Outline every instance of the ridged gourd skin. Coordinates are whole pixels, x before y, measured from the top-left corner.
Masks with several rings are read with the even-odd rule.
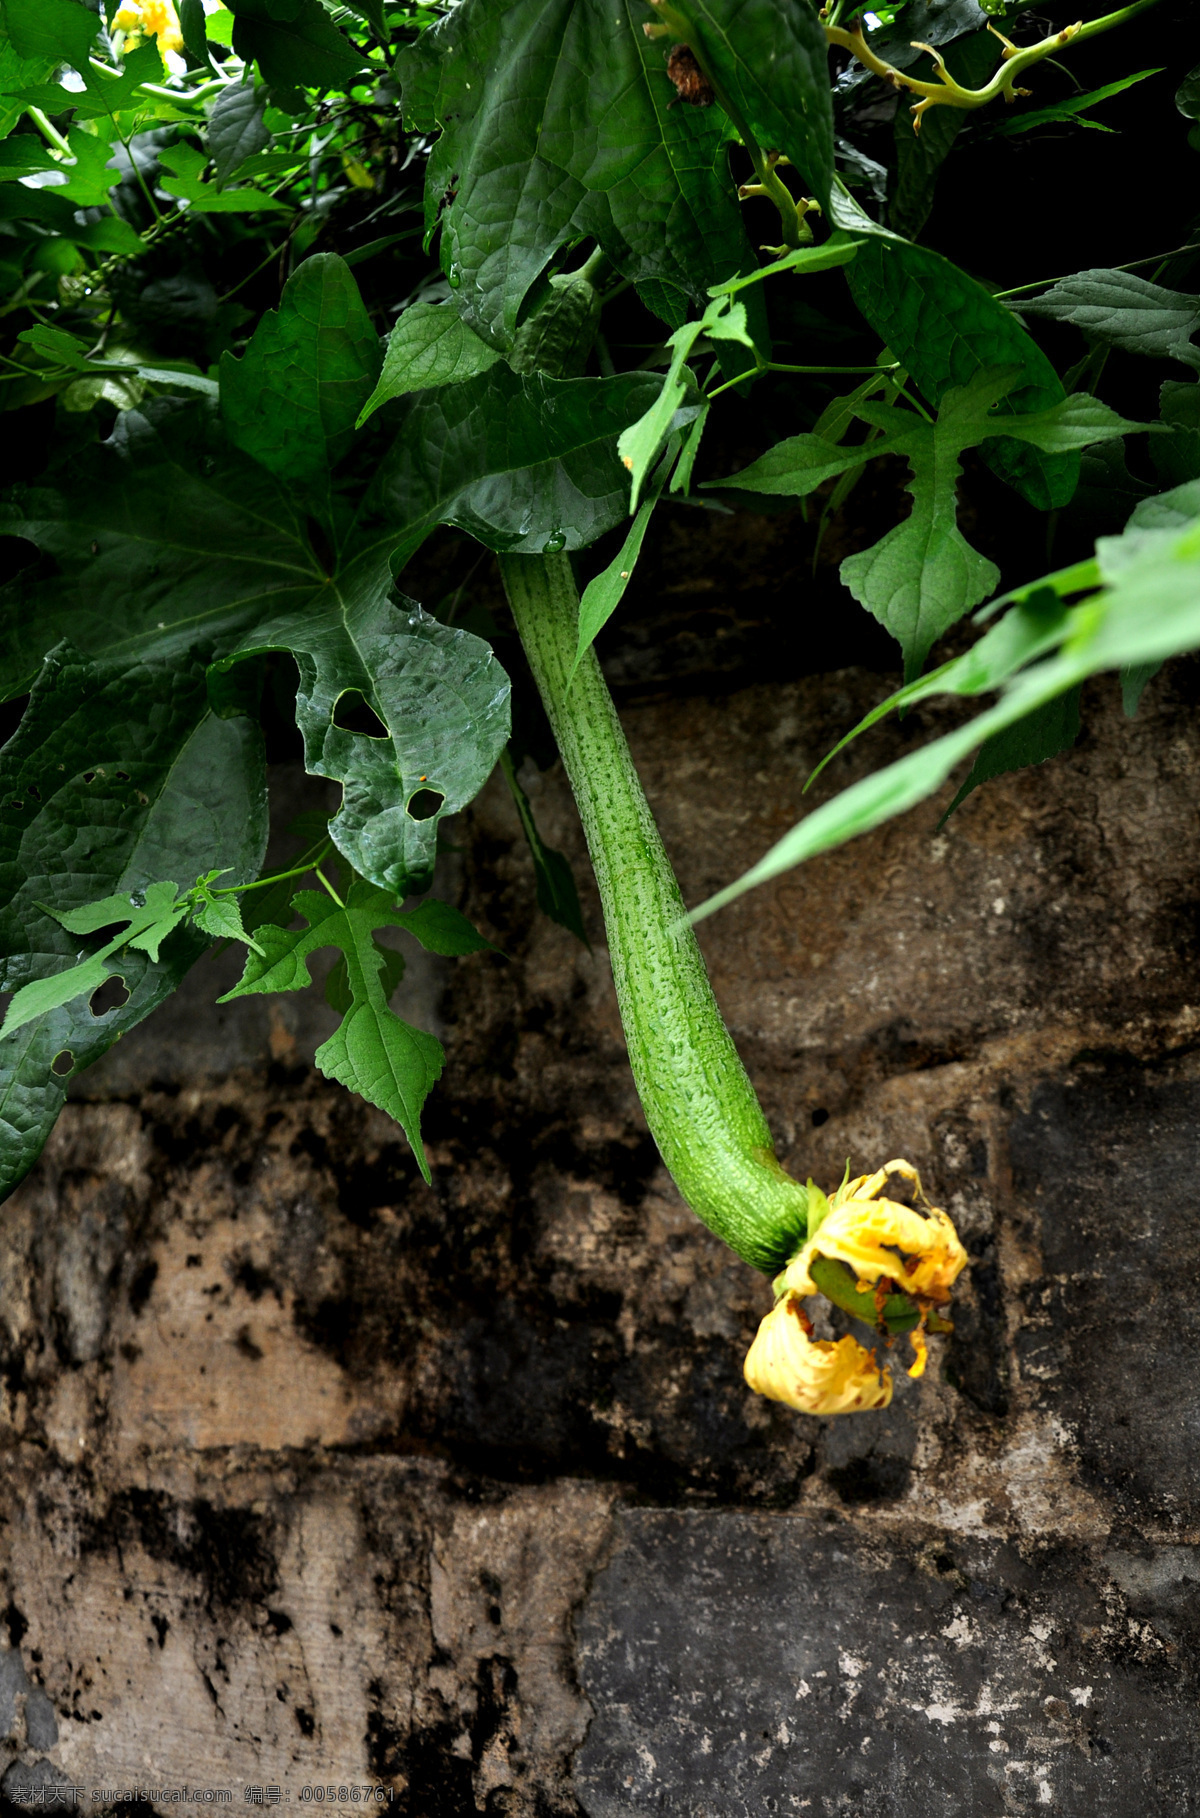
[[[752,1266],[774,1276],[801,1247],[807,1235],[808,1190],[781,1169],[762,1109],[723,1020],[675,878],[594,651],[587,651],[568,686],[577,645],[579,597],[567,554],[501,557],[502,579],[576,799],[601,897],[616,990],[632,1070],[650,1130],[683,1197],[699,1217]]]

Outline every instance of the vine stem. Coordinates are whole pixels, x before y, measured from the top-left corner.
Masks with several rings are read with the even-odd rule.
[[[697,1215],[749,1264],[774,1276],[801,1246],[807,1234],[808,1191],[779,1166],[764,1113],[720,1013],[678,886],[597,660],[590,648],[572,673],[578,641],[578,594],[566,552],[553,555],[500,557],[500,566],[514,617],[573,789],[598,884],[631,1068],[652,1135],[681,1193]]]

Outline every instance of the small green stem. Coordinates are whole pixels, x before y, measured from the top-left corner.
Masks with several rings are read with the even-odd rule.
[[[293,877],[302,876],[315,871],[317,875],[321,875],[317,868],[329,851],[331,843],[327,842],[318,855],[316,862],[301,866],[238,886],[213,888],[211,894],[215,896],[244,893],[269,886]],[[322,876],[321,880],[328,891],[329,887]]]
[[[810,375],[852,375],[873,373],[877,371],[881,373],[897,370],[897,366],[880,368],[874,364],[857,366],[794,365],[774,362],[764,362],[749,369],[735,378],[728,380],[705,394],[710,401],[725,391],[765,371],[772,371]]]
[[[343,900],[324,875],[319,866],[313,866],[315,874],[326,891],[339,908],[345,908]]]
[[[1074,41],[1081,42],[1126,23],[1155,5],[1159,4],[1159,0],[1134,0],[1134,2],[1098,19],[1085,23]]]
[[[52,147],[66,156],[71,156],[69,144],[40,107],[30,106],[26,110],[27,114]]]
[[[617,995],[632,1071],[650,1129],[679,1190],[698,1216],[751,1265],[774,1276],[803,1243],[807,1230],[807,1190],[780,1168],[764,1114],[721,1015],[672,870],[597,660],[590,649],[574,669],[578,635],[578,595],[566,553],[536,557],[501,556],[501,571],[516,623],[575,794],[601,897]]]

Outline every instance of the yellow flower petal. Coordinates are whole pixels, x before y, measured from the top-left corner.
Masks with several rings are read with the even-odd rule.
[[[181,30],[175,7],[171,0],[140,0],[142,16],[142,30],[157,37],[160,50],[180,51],[183,46]]]
[[[142,23],[142,16],[140,7],[125,0],[114,16],[112,24],[113,29],[128,33],[139,29]]]
[[[891,1372],[880,1370],[872,1354],[849,1335],[837,1341],[814,1340],[796,1295],[785,1295],[762,1321],[743,1368],[747,1382],[754,1391],[805,1413],[826,1415],[886,1407],[892,1399]]]
[[[876,1195],[886,1183],[888,1172],[905,1172],[916,1181],[916,1173],[906,1164],[894,1163],[877,1174],[852,1181],[836,1193],[819,1228],[785,1270],[777,1285],[802,1297],[819,1291],[810,1274],[813,1259],[818,1255],[846,1263],[854,1273],[860,1291],[867,1291],[885,1275],[913,1299],[944,1303],[968,1259],[950,1218],[935,1207],[924,1213]]]

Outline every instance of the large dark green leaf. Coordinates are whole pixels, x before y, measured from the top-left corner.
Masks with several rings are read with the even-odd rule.
[[[6,36],[19,58],[69,64],[82,72],[86,66],[100,23],[95,12],[90,11],[77,0],[0,0],[0,9]]]
[[[374,534],[374,525],[406,525],[402,536],[392,536],[396,571],[437,523],[452,523],[468,531],[487,547],[502,552],[540,553],[544,549],[581,549],[624,520],[628,508],[629,478],[617,455],[617,436],[646,410],[662,387],[659,375],[629,374],[610,379],[553,380],[541,374],[516,375],[502,362],[470,380],[401,399],[379,414],[396,431],[361,516],[363,534]]]
[[[1053,366],[1014,316],[979,283],[936,252],[863,227],[854,210],[854,226],[869,235],[846,274],[856,304],[932,404],[937,405],[947,390],[967,385],[984,367],[1013,365],[1021,368],[1021,380],[1007,401],[1015,413],[1046,411],[1066,395]],[[1079,455],[1050,453],[997,439],[983,444],[982,453],[991,468],[1041,510],[1068,504],[1078,481]]]
[[[234,13],[233,50],[247,62],[256,61],[265,81],[279,89],[311,88],[345,90],[365,74],[365,60],[346,36],[335,25],[319,0],[229,0],[229,10]]]
[[[380,456],[376,480],[355,523],[327,533],[335,550],[315,553],[305,509],[295,490],[231,447],[209,402],[161,400],[120,416],[109,442],[89,449],[45,486],[16,488],[0,512],[0,533],[26,538],[55,560],[53,576],[31,569],[0,591],[0,690],[6,699],[27,689],[46,650],[67,636],[87,654],[107,660],[178,654],[200,641],[227,655],[264,624],[323,611],[334,596],[374,600],[389,583],[389,558],[405,560],[439,522],[458,522],[494,549],[540,549],[560,528],[569,547],[580,547],[624,519],[629,485],[616,453],[617,435],[649,404],[661,381],[648,375],[562,381],[516,375],[499,365],[462,384],[434,389],[392,403],[378,416],[395,438]]]
[[[229,448],[212,405],[162,400],[119,416],[111,438],[55,474],[55,485],[16,488],[0,510],[0,532],[28,539],[56,563],[53,576],[29,570],[0,592],[0,689],[6,699],[27,690],[46,651],[66,636],[89,657],[108,662],[181,657],[195,643],[227,651],[244,630],[287,609],[300,608],[327,580],[306,538],[303,512],[291,492],[257,465]]]
[[[19,729],[0,754],[0,952],[6,990],[70,969],[79,957],[80,941],[37,905],[66,911],[111,894],[142,889],[166,875],[188,880],[214,864],[231,867],[228,882],[246,881],[258,871],[266,841],[265,770],[259,728],[246,718],[218,719],[208,710],[204,664],[199,658],[96,665],[63,645],[44,662]],[[195,929],[179,928],[167,940],[158,959],[128,950],[109,966],[129,991],[127,1002],[96,1016],[85,998],[44,1013],[0,1042],[0,1196],[13,1188],[35,1160],[64,1100],[69,1078],[93,1062],[172,992],[208,942]]]
[[[110,443],[88,451],[59,487],[24,491],[0,518],[2,529],[29,539],[57,561],[57,575],[26,573],[0,595],[1,661],[7,693],[22,691],[48,646],[66,635],[92,657],[113,662],[176,656],[203,640],[219,660],[267,649],[290,650],[301,667],[300,720],[311,770],[341,780],[346,795],[332,835],[360,872],[391,888],[425,877],[432,864],[438,820],[469,800],[490,771],[507,736],[507,679],[481,641],[393,604],[389,558],[400,564],[440,522],[458,522],[494,549],[579,547],[623,519],[629,486],[615,449],[618,433],[643,410],[659,387],[655,377],[562,381],[518,376],[501,364],[469,381],[395,401],[379,416],[394,432],[362,512],[317,556],[297,491],[226,445],[209,405],[161,403],[123,416]],[[379,742],[332,724],[336,701],[348,689],[363,695],[389,734]],[[435,811],[424,820],[412,798],[419,789]],[[347,413],[362,400],[352,386]]]
[[[320,484],[349,448],[358,414],[375,386],[383,360],[380,344],[349,267],[337,255],[321,254],[307,259],[286,285],[278,310],[265,313],[242,359],[222,355],[220,378],[222,414],[232,442],[283,480],[310,486]]]
[[[502,7],[491,0],[466,0],[398,57],[406,121],[421,132],[443,128],[429,160],[426,189],[427,226],[442,222],[441,257],[465,319],[502,350],[512,345],[523,300],[557,250],[594,236],[623,275],[643,286],[648,301],[675,326],[710,285],[754,265],[729,176],[722,110],[677,106],[663,45],[647,41],[641,27],[651,16],[639,0],[520,0]]]
[[[827,209],[834,164],[834,138],[829,69],[829,49],[823,28],[809,0],[669,0],[669,12],[684,24],[683,36],[715,79],[763,150],[784,151],[805,179],[811,192]]]

